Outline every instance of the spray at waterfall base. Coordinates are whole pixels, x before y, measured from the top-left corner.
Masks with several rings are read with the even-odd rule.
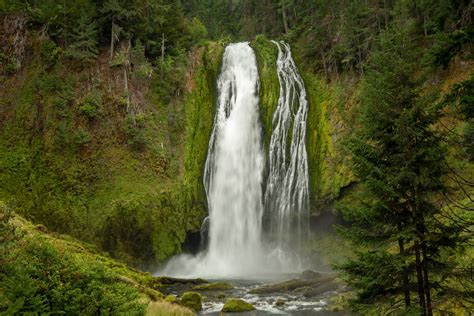
[[[208,227],[208,244],[205,250],[196,255],[181,254],[171,259],[159,274],[187,277],[195,276],[206,277],[257,277],[267,274],[298,271],[304,269],[303,247],[309,236],[309,188],[307,155],[305,143],[308,106],[304,84],[293,61],[289,44],[274,42],[278,50],[277,70],[280,86],[280,95],[273,115],[271,140],[268,152],[264,152],[259,115],[259,77],[255,53],[247,42],[228,45],[224,53],[221,72],[217,81],[218,97],[213,129],[210,139],[204,174],[204,181],[209,207],[209,216],[202,227]]]

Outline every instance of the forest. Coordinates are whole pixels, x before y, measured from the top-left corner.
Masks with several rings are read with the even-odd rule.
[[[265,305],[292,315],[471,315],[474,311],[473,248],[474,208],[474,2],[465,0],[61,0],[0,0],[0,313],[7,315],[63,314],[68,315],[217,315],[221,312],[261,310],[261,301],[241,301],[240,283],[221,277],[164,275],[177,255],[191,253],[199,258],[207,232],[213,247],[212,178],[217,172],[208,165],[217,131],[225,70],[232,61],[228,48],[238,42],[248,42],[258,70],[255,86],[259,145],[265,161],[256,185],[262,188],[262,242],[282,236],[281,230],[273,230],[270,200],[280,201],[280,194],[267,198],[272,170],[272,151],[283,91],[291,91],[289,130],[297,131],[297,106],[308,104],[300,132],[304,151],[306,183],[303,207],[306,213],[298,213],[298,235],[305,226],[309,232],[297,248],[307,267],[294,267],[292,273],[310,269],[314,275],[271,284],[253,283],[248,295],[280,293],[265,299]],[[282,137],[283,168],[291,169],[292,145],[298,137],[289,132]],[[320,309],[292,314],[290,295],[306,302],[325,302]],[[291,72],[298,84],[281,83],[290,70],[282,71],[283,42],[288,44]],[[241,197],[223,196],[228,206]],[[296,230],[284,237],[293,241]]]

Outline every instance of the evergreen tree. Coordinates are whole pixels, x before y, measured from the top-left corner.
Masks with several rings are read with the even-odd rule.
[[[98,53],[97,40],[97,26],[95,22],[86,15],[82,15],[79,20],[77,27],[72,33],[70,37],[70,44],[66,51],[66,55],[71,58],[81,61],[89,61],[96,57]]]
[[[347,219],[352,220],[352,228],[340,228],[341,233],[356,244],[366,247],[358,253],[356,259],[349,260],[339,266],[349,283],[357,289],[358,297],[353,301],[356,306],[382,301],[394,303],[403,295],[406,308],[413,309],[412,292],[418,295],[418,309],[421,315],[432,315],[432,289],[441,290],[441,276],[455,268],[440,259],[440,251],[444,248],[455,247],[460,240],[461,228],[439,220],[438,216],[442,213],[442,206],[434,201],[446,192],[441,178],[446,172],[441,138],[432,127],[438,118],[435,108],[429,106],[432,99],[422,93],[422,78],[416,75],[420,72],[418,62],[420,55],[417,49],[413,21],[402,13],[381,36],[378,50],[374,52],[369,62],[360,97],[361,106],[360,127],[348,144],[353,160],[353,170],[360,180],[359,207],[349,205],[343,210]]]

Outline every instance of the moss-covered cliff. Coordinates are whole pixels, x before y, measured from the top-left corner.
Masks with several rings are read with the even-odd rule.
[[[198,229],[206,211],[206,202],[202,186],[202,166],[206,155],[208,139],[212,125],[215,96],[215,83],[223,48],[220,44],[203,44],[192,53],[189,59],[176,62],[168,73],[163,74],[143,73],[146,65],[131,57],[134,64],[128,68],[119,59],[109,63],[105,54],[87,65],[77,65],[67,59],[60,47],[50,40],[31,34],[28,39],[28,60],[17,73],[2,74],[0,96],[0,198],[17,208],[20,214],[55,231],[69,234],[96,245],[118,258],[143,267],[179,252],[187,231]],[[170,87],[164,85],[174,80],[176,86]]]

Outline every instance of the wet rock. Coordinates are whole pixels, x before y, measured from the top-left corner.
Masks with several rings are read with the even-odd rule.
[[[202,295],[196,292],[185,292],[182,296],[181,301],[180,299],[180,304],[193,310],[197,312],[201,311],[202,309]]]
[[[209,282],[205,280],[200,278],[192,279],[177,278],[167,277],[158,277],[154,279],[156,279],[163,285],[168,285],[185,284],[189,284],[196,285],[208,283]]]
[[[255,310],[255,307],[251,304],[241,299],[232,298],[228,300],[227,300],[222,309],[221,312],[228,313],[233,313],[250,311]]]
[[[274,305],[277,306],[284,306],[286,303],[286,301],[282,299],[277,299]]]
[[[307,298],[309,298],[317,296],[327,292],[334,291],[338,288],[338,284],[335,282],[328,282],[330,283],[325,283],[317,286],[311,287],[307,289],[303,292],[303,295]]]
[[[314,279],[319,278],[322,276],[320,273],[310,270],[305,270],[300,274],[299,278],[305,280],[310,280]]]
[[[234,286],[228,283],[224,282],[213,282],[215,283],[210,283],[198,285],[192,288],[195,290],[209,291],[226,290],[230,290],[234,288]]]
[[[37,224],[39,225],[36,225],[36,229],[41,232],[45,233],[49,232],[48,231],[47,227],[41,224]]]
[[[310,280],[294,279],[280,283],[267,285],[254,289],[249,291],[250,294],[263,294],[278,293],[299,292],[303,292],[307,291],[312,288],[328,283],[334,280],[335,276],[320,276],[322,277]]]

